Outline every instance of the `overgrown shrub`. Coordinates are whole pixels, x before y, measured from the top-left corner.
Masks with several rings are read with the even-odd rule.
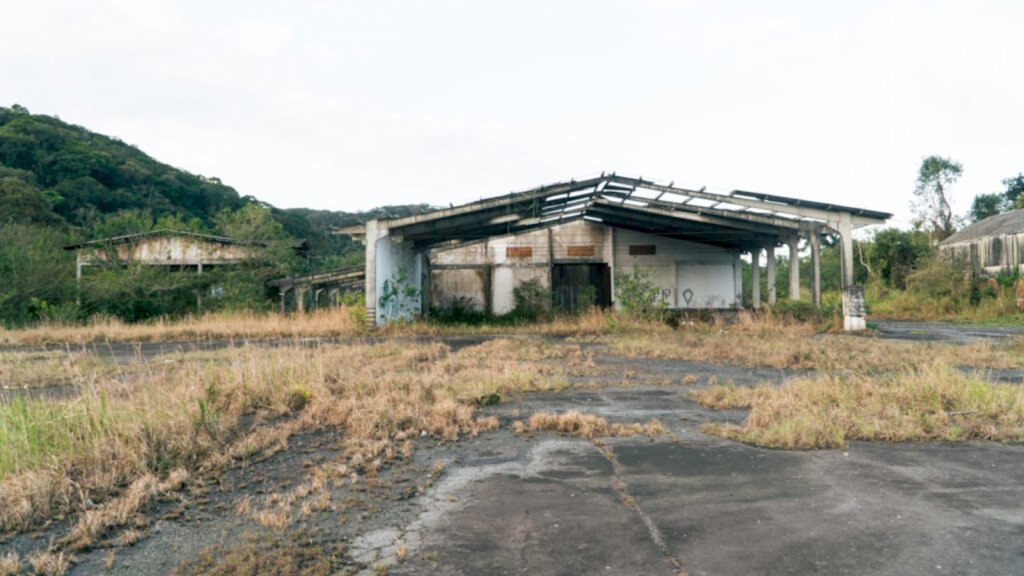
[[[513,296],[514,306],[512,314],[516,318],[533,321],[550,317],[552,310],[552,298],[550,289],[542,283],[538,277],[521,282],[513,288]]]
[[[645,320],[659,319],[667,308],[667,303],[662,299],[659,287],[654,283],[651,270],[639,267],[628,273],[619,273],[616,277],[615,293],[622,311],[633,318]]]

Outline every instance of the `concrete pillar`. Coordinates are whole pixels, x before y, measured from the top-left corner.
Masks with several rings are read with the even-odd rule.
[[[752,288],[752,306],[755,310],[761,308],[760,280],[761,276],[760,265],[760,247],[757,247],[751,251],[752,265],[752,272],[751,276]]]
[[[313,295],[313,299],[312,306],[313,310],[317,310],[319,307],[319,298],[321,294],[324,290],[323,288],[319,288],[314,290]]]
[[[838,223],[837,230],[840,236],[841,244],[842,280],[842,288],[847,288],[853,286],[855,282],[854,271],[853,245],[852,226],[850,215],[844,213],[842,218]]]
[[[282,315],[286,313],[286,296],[290,288],[282,287],[279,293],[279,310]]]
[[[821,307],[821,284],[820,261],[820,235],[818,230],[812,230],[810,235],[811,253],[812,277],[812,301],[815,306]]]
[[[339,290],[338,288],[331,288],[328,292],[328,306],[333,307],[337,307],[339,304],[339,300],[338,296]]]
[[[766,247],[767,273],[767,297],[769,306],[773,306],[776,302],[776,272],[775,249],[774,243]]]
[[[787,243],[789,250],[789,286],[790,300],[800,300],[800,285],[799,276],[800,272],[799,259],[799,237],[795,236],[788,239]]]
[[[80,250],[76,252],[76,305],[81,307],[81,282],[84,264],[81,257],[81,253]]]
[[[296,310],[300,313],[305,313],[305,299],[307,288],[303,287],[295,287]]]
[[[366,293],[367,321],[374,326],[380,326],[390,320],[403,319],[410,319],[423,311],[421,297],[423,286],[422,276],[424,264],[420,253],[415,250],[411,242],[405,242],[402,238],[391,235],[389,230],[377,220],[372,220],[366,223],[366,256],[367,260],[366,279]],[[382,302],[386,287],[392,290],[397,289],[397,295]],[[412,288],[413,294],[407,293],[407,288]]]

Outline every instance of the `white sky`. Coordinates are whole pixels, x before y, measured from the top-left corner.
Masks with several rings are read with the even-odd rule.
[[[1024,170],[1024,1],[723,1],[683,0],[483,2],[479,0],[228,2],[180,0],[0,0],[0,104],[17,104],[131,142],[161,161],[212,177],[277,206],[356,210],[397,203],[458,203],[606,170],[722,192],[737,188],[854,205],[897,213],[894,224],[905,225],[916,171],[923,156],[936,154],[962,161],[965,173],[954,194],[957,210],[965,213],[975,193],[1002,191],[1001,180]]]

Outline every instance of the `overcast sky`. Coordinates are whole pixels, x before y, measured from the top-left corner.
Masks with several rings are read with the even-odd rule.
[[[916,171],[924,155],[950,156],[964,164],[964,177],[955,189],[956,209],[965,213],[975,193],[1001,191],[1001,180],[1024,170],[1024,1],[879,2],[644,0],[621,1],[348,1],[232,2],[168,0],[0,0],[0,104],[15,104],[123,139],[162,161],[199,174],[218,177],[241,192],[282,207],[365,210],[379,205],[422,202],[448,205],[608,170],[722,192],[744,189],[855,205],[897,213],[895,224],[906,225]]]

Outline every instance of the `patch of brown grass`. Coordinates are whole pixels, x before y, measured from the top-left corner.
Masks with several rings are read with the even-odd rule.
[[[630,424],[616,423],[609,423],[605,418],[589,414],[585,414],[575,410],[571,410],[563,413],[539,412],[532,415],[525,424],[521,424],[514,429],[519,432],[536,432],[547,431],[581,438],[592,439],[602,437],[642,436],[660,436],[667,435],[668,431],[659,420],[652,420],[646,423],[634,423]]]
[[[147,473],[137,479],[119,496],[103,506],[85,511],[64,542],[70,550],[80,550],[90,546],[110,528],[127,525],[132,518],[161,495],[179,490],[187,479],[189,473],[182,468],[172,472],[162,481],[152,474]]]
[[[46,551],[32,553],[26,559],[27,564],[31,569],[33,574],[43,576],[61,576],[67,572],[71,564],[70,558],[66,556],[63,552],[52,552]]]
[[[1018,442],[1024,441],[1024,390],[1020,386],[988,383],[980,374],[966,373],[943,362],[935,362],[923,366],[880,375],[826,374],[792,380],[779,387],[768,385],[751,388],[715,386],[693,393],[701,404],[715,409],[750,408],[748,419],[742,426],[712,423],[705,425],[705,432],[760,446],[794,449],[843,447],[848,440],[867,440],[896,442],[988,440]]]
[[[10,551],[0,556],[0,576],[13,576],[19,573],[21,566],[21,560],[17,552]]]
[[[336,573],[337,569],[332,567],[332,557],[321,548],[276,539],[268,540],[261,538],[250,537],[240,544],[231,547],[215,546],[203,551],[197,558],[186,560],[172,572],[176,575],[199,574],[210,576],[220,576],[250,574],[270,574],[284,576],[318,576]]]

